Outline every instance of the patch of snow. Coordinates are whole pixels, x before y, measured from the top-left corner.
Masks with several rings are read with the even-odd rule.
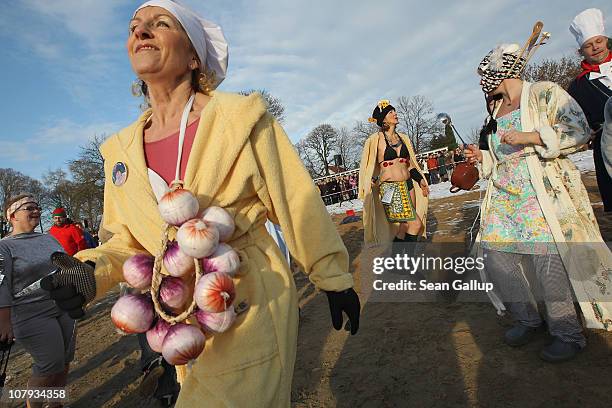
[[[344,202],[330,205],[326,207],[329,214],[345,214],[349,210],[353,210],[356,212],[363,211],[363,202],[358,199],[353,200],[345,201]]]
[[[593,150],[587,150],[585,151],[579,152],[569,156],[569,157],[576,166],[578,170],[584,173],[586,172],[595,171],[595,167],[593,157]]]

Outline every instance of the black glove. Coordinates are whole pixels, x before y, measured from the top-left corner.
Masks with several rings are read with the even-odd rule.
[[[333,326],[336,330],[340,330],[342,328],[343,318],[342,312],[344,311],[348,316],[347,327],[350,327],[350,331],[352,335],[356,334],[359,328],[360,304],[358,296],[352,287],[340,292],[326,291],[328,299]]]
[[[56,303],[60,309],[67,311],[70,317],[74,319],[78,319],[84,316],[84,306],[94,299],[96,291],[95,274],[94,276],[95,264],[90,261],[84,263],[62,252],[56,252],[51,255],[51,262],[60,269],[58,272],[46,277],[41,280],[41,288],[50,292],[50,296]]]

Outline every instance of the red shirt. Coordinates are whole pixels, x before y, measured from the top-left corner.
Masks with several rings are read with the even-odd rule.
[[[176,168],[176,164],[178,156],[178,151],[179,131],[167,137],[153,142],[144,143],[145,159],[148,167],[154,171],[164,179],[169,185],[175,178]],[[184,180],[185,171],[199,122],[199,118],[186,127],[181,162],[180,179]]]
[[[432,157],[434,158],[429,158],[427,159],[428,169],[431,170],[436,169],[438,166],[438,162],[436,157]]]
[[[83,235],[79,229],[74,224],[65,224],[61,226],[53,225],[49,231],[49,232],[62,246],[68,255],[72,256],[82,250],[87,249],[87,245]]]

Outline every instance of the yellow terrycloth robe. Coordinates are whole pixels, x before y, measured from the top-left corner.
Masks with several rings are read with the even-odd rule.
[[[379,186],[372,187],[371,178],[381,173],[378,163],[378,138],[381,133],[374,133],[368,137],[365,143],[360,163],[359,182],[359,197],[364,203],[363,209],[364,239],[366,244],[389,244],[396,235],[399,223],[391,223],[387,220],[383,205],[379,197]],[[426,237],[426,220],[428,208],[428,197],[424,197],[419,183],[414,182],[416,205],[416,211],[423,223],[422,236]],[[415,168],[423,175],[415,159],[416,155],[409,139],[405,134],[399,134],[408,149],[409,153],[411,166]]]
[[[203,110],[185,173],[185,187],[195,194],[202,209],[214,205],[226,209],[235,220],[236,230],[228,244],[241,251],[243,262],[236,284],[236,301],[246,300],[251,307],[238,317],[234,326],[227,332],[207,339],[205,350],[186,373],[176,406],[278,407],[290,405],[291,384],[295,359],[298,320],[297,293],[287,262],[263,225],[267,218],[281,226],[290,252],[316,286],[323,290],[338,291],[353,287],[353,278],[348,272],[348,255],[313,183],[285,132],[266,110],[266,106],[259,95],[242,96],[214,91],[210,101]],[[101,148],[105,161],[106,177],[103,228],[114,236],[98,248],[81,251],[76,257],[83,261],[90,260],[96,263],[97,298],[102,296],[122,279],[122,263],[133,254],[146,251],[154,255],[160,251],[163,224],[147,174],[143,144],[143,127],[151,112],[147,111],[134,123],[106,141]],[[129,172],[126,182],[121,186],[113,185],[111,172],[116,162],[124,162]]]

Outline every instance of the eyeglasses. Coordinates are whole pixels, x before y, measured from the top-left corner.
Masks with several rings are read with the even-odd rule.
[[[37,211],[41,211],[42,209],[38,206],[27,206],[29,207],[20,208],[16,210],[17,211],[15,212],[24,210],[30,212]]]

